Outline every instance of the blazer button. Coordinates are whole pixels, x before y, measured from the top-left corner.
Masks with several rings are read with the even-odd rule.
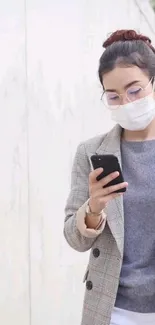
[[[100,253],[100,250],[97,248],[96,247],[93,251],[93,255],[95,258],[99,257]]]
[[[88,290],[92,290],[93,286],[92,282],[91,281],[87,281],[86,284],[87,291]]]

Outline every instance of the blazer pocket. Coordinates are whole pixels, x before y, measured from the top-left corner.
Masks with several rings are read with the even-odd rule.
[[[89,267],[88,265],[83,278],[83,282],[84,284],[87,279],[89,274]]]

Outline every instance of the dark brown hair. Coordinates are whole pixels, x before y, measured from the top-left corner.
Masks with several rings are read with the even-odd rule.
[[[108,72],[113,70],[117,65],[129,66],[134,65],[145,71],[149,76],[151,78],[155,76],[155,48],[152,46],[150,38],[141,34],[136,33],[136,31],[132,30],[118,30],[109,36],[110,37],[104,42],[103,47],[105,50],[102,55],[99,62],[99,67],[98,72],[100,81],[103,87],[102,78],[104,74]]]

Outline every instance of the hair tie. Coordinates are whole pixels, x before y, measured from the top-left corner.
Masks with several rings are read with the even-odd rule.
[[[117,30],[117,31],[111,34],[108,38],[103,44],[103,46],[105,49],[112,44],[119,41],[126,42],[124,41],[129,41],[140,40],[146,43],[152,50],[155,54],[155,49],[152,45],[151,43],[151,39],[148,37],[144,35],[136,33],[136,31],[134,30]]]

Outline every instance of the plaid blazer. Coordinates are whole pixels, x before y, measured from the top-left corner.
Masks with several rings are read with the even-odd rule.
[[[123,198],[121,197],[110,201],[105,210],[107,217],[105,224],[98,230],[86,233],[81,233],[78,218],[84,221],[85,213],[85,206],[89,197],[88,178],[91,168],[90,157],[94,154],[113,154],[117,156],[121,165],[120,139],[122,129],[117,124],[110,132],[105,135],[95,137],[79,145],[75,156],[72,170],[71,185],[70,193],[66,204],[65,211],[66,216],[64,226],[64,235],[67,241],[72,248],[78,251],[83,252],[90,249],[90,256],[88,265],[84,277],[84,281],[86,285],[81,325],[109,325],[110,323],[112,311],[115,303],[119,282],[121,268],[123,257],[124,231]]]

